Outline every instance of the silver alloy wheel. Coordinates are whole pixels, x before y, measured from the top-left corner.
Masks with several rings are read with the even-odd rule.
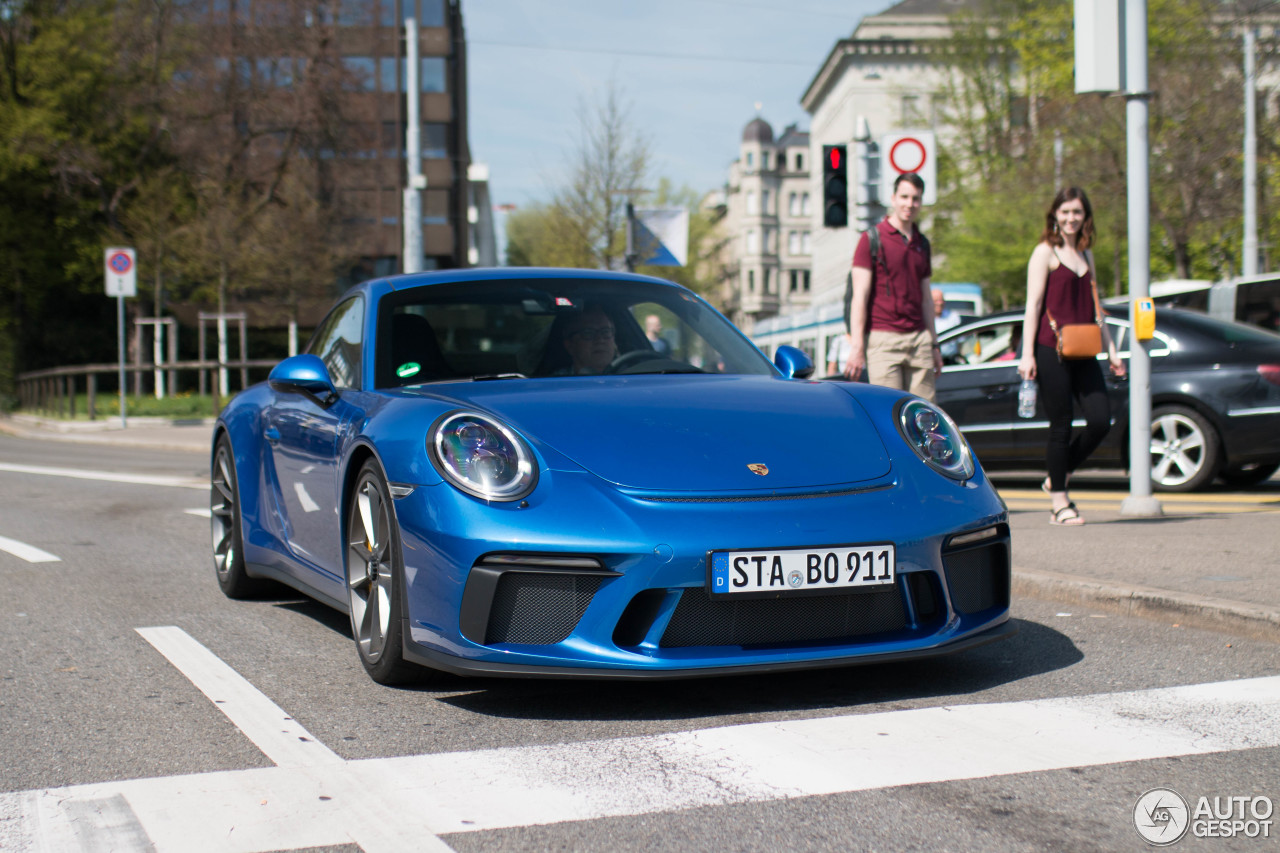
[[[386,497],[375,478],[367,475],[359,482],[348,525],[347,579],[353,630],[362,656],[371,665],[382,657],[394,616],[392,609],[394,576],[391,543],[391,526]]]
[[[215,568],[219,581],[225,585],[238,559],[235,520],[237,496],[229,449],[226,444],[220,444],[216,453],[212,472],[210,501],[212,549]]]
[[[1158,414],[1151,422],[1151,474],[1153,482],[1165,488],[1176,488],[1184,485],[1200,475],[1210,457],[1210,439],[1198,423],[1180,411],[1170,410]]]

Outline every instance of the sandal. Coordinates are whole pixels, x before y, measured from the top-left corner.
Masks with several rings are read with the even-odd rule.
[[[1057,526],[1080,526],[1085,523],[1078,510],[1075,504],[1072,502],[1054,511],[1051,514],[1050,524]]]

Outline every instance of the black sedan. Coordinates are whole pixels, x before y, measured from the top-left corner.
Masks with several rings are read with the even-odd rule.
[[[1151,367],[1151,468],[1154,489],[1179,492],[1199,490],[1218,478],[1230,486],[1245,487],[1265,481],[1280,467],[1280,336],[1251,326],[1218,320],[1197,312],[1170,308],[1158,309],[1155,338],[1147,343]],[[988,469],[1043,468],[1048,424],[1041,405],[1030,420],[1017,417],[1018,378],[1017,367],[1023,312],[1013,311],[982,317],[941,333],[945,367],[938,383],[937,400],[961,428],[983,466]],[[1114,377],[1104,368],[1111,397],[1113,428],[1087,464],[1091,467],[1128,468],[1129,377]],[[1123,359],[1128,357],[1130,325],[1127,306],[1108,306],[1107,323]]]

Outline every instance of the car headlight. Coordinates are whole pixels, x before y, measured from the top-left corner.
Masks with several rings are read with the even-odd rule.
[[[904,439],[927,464],[940,473],[958,480],[966,480],[973,476],[975,468],[971,452],[959,429],[945,412],[922,399],[909,399],[900,405],[897,422]]]
[[[515,432],[490,417],[468,412],[453,412],[442,417],[432,426],[427,439],[428,452],[434,465],[449,482],[466,493],[488,500],[509,501],[521,499],[530,493],[536,484],[538,470],[531,451]]]

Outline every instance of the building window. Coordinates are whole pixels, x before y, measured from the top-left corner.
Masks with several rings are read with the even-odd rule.
[[[769,166],[769,152],[763,151],[761,154],[761,170],[768,170]]]
[[[790,231],[788,235],[788,253],[792,255],[799,255],[801,252],[801,244],[799,232],[794,231]]]
[[[811,274],[809,270],[801,270],[801,287],[804,292],[810,292],[810,278]]]
[[[804,171],[804,153],[797,153],[795,159],[795,171]]]
[[[747,270],[747,286],[748,292],[754,293],[755,289],[755,275],[754,270]]]
[[[374,59],[370,57],[343,57],[342,62],[346,73],[344,83],[344,88],[349,91],[375,91],[377,84],[377,78]]]
[[[759,248],[756,231],[753,229],[748,229],[745,236],[746,252],[750,254],[758,254]]]
[[[771,277],[771,269],[766,268],[763,272],[763,291],[765,295],[771,294],[771,284],[772,286]]]
[[[810,193],[805,192],[802,197],[802,215],[807,216],[811,215]]]
[[[745,158],[746,166],[749,170],[754,167],[754,156],[753,152],[746,152]]]
[[[423,214],[422,225],[449,225],[449,191],[426,189],[423,194]]]
[[[799,279],[799,270],[791,270],[789,274],[789,288],[791,293],[796,293],[799,289],[800,282]]]
[[[763,251],[766,253],[772,253],[776,252],[776,236],[775,229],[769,228],[763,228]]]
[[[915,128],[924,124],[925,119],[918,95],[903,95],[902,100],[902,107],[901,120],[903,128]]]
[[[766,189],[761,191],[761,213],[767,216],[770,212],[771,195],[769,190]]]
[[[423,123],[421,133],[422,157],[428,159],[448,159],[451,154],[449,142],[449,125],[445,123]]]
[[[444,0],[401,0],[402,19],[406,19],[416,16],[419,27],[439,27],[444,26]]]
[[[792,192],[789,196],[788,212],[792,216],[797,216],[801,215],[801,210],[799,194]]]
[[[753,215],[758,214],[757,199],[756,195],[753,190],[746,193],[746,212]]]
[[[811,232],[807,231],[803,231],[801,237],[801,254],[806,255],[811,255]]]

